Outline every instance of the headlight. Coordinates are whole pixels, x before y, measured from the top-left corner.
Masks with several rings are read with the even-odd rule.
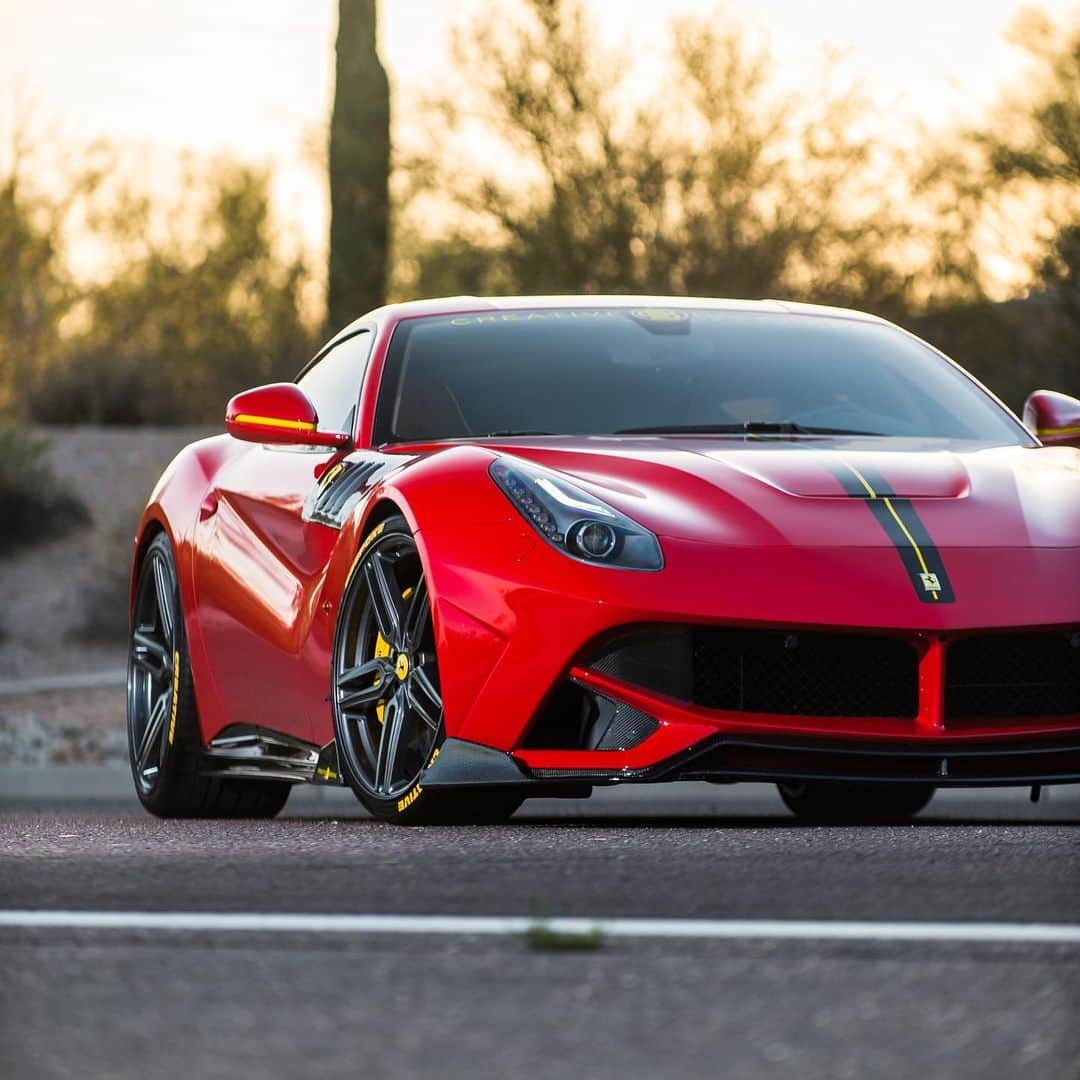
[[[495,482],[542,537],[565,554],[578,560],[600,566],[653,571],[663,569],[663,559],[659,543],[655,535],[590,494],[575,486],[556,473],[516,458],[502,457],[491,464],[490,473]]]

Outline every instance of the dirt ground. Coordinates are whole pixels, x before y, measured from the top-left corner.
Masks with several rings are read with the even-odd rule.
[[[83,629],[91,615],[93,624],[122,626],[126,618],[124,588],[134,531],[141,509],[161,472],[184,445],[215,432],[201,428],[107,428],[86,426],[42,429],[56,475],[81,497],[93,515],[90,527],[0,561],[0,681],[86,672],[122,671],[127,657],[122,634],[109,637],[100,630],[88,636]],[[0,697],[0,765],[106,764],[126,760],[124,690],[113,689]],[[116,611],[92,611],[93,605],[116,605]]]
[[[88,617],[92,597],[99,591],[103,579],[124,574],[130,557],[130,541],[141,510],[160,473],[184,445],[213,432],[200,428],[107,428],[86,426],[40,430],[50,443],[49,455],[57,476],[84,500],[93,518],[90,527],[0,561],[0,681],[33,676],[122,668],[125,654],[122,640],[86,640],[77,633]]]

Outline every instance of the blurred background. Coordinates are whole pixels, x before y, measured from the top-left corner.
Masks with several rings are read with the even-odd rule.
[[[100,731],[81,719],[61,738],[68,699],[19,695],[27,680],[57,672],[121,672],[131,530],[154,479],[180,445],[219,428],[226,398],[249,385],[292,377],[329,333],[383,301],[465,293],[644,293],[803,300],[867,308],[916,331],[963,363],[1015,409],[1038,386],[1080,395],[1080,7],[1072,0],[1046,0],[1035,8],[1010,0],[911,0],[901,7],[842,0],[384,0],[193,0],[164,6],[139,0],[0,0],[0,591],[0,692],[0,764],[123,756],[119,684],[81,695],[80,709],[100,716]]]

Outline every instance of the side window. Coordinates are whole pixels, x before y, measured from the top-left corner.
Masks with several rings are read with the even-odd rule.
[[[320,429],[352,432],[361,383],[371,345],[372,335],[367,331],[360,331],[339,343],[304,371],[296,382],[313,403],[318,415]]]

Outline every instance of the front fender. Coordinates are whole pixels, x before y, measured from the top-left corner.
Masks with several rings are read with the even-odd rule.
[[[440,664],[445,721],[448,734],[453,736],[465,725],[468,711],[504,652],[515,621],[505,593],[505,583],[515,577],[515,570],[540,541],[489,477],[488,468],[496,455],[477,447],[460,446],[409,462],[371,490],[342,529],[342,536],[328,570],[324,596],[340,601],[366,539],[392,507],[404,516],[416,540],[428,585]]]
[[[219,469],[240,447],[228,436],[221,435],[198,441],[183,448],[166,468],[156,484],[142,513],[136,534],[129,597],[129,617],[133,607],[135,587],[144,550],[160,530],[169,537],[176,566],[185,631],[201,728],[206,732],[220,726],[224,708],[217,690],[202,631],[195,589],[195,529],[203,502]]]

